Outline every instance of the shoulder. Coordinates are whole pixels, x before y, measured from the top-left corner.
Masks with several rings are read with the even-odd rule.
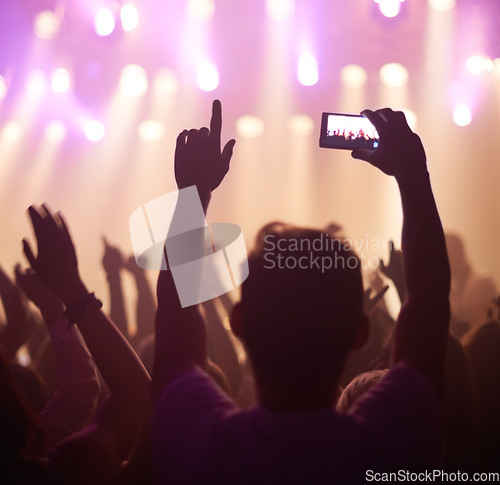
[[[356,401],[349,414],[363,426],[373,456],[383,462],[384,458],[392,457],[393,462],[408,466],[437,464],[442,453],[443,420],[441,408],[438,397],[428,380],[416,370],[406,364],[397,364],[387,375]],[[412,462],[408,464],[408,457],[412,457]]]

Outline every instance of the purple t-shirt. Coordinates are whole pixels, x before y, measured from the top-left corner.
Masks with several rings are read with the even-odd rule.
[[[259,407],[244,412],[201,370],[189,371],[170,384],[155,407],[153,426],[153,449],[157,482],[161,484],[337,484],[364,484],[367,471],[390,472],[401,470],[429,470],[438,464],[441,452],[442,436],[442,418],[438,400],[429,383],[415,370],[401,364],[396,366],[378,383],[358,400],[347,415],[330,409],[292,413],[275,413]]]

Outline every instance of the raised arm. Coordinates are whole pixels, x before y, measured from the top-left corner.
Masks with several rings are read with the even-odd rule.
[[[68,320],[64,317],[64,306],[61,300],[41,281],[32,269],[23,270],[17,265],[15,271],[17,284],[24,292],[38,307],[48,328],[52,346],[57,376],[57,388],[50,400],[39,416],[44,429],[46,449],[51,447],[64,438],[79,430],[88,423],[93,416],[96,409],[100,392],[100,386],[94,362],[84,345],[77,327],[69,324]]]
[[[367,161],[387,174],[395,177],[400,190],[403,213],[402,247],[406,294],[406,298],[398,318],[395,333],[393,352],[393,363],[403,362],[417,370],[428,379],[440,397],[444,397],[445,356],[450,312],[449,305],[450,273],[443,231],[433,195],[426,163],[426,156],[420,139],[408,126],[403,113],[386,108],[375,112],[368,110],[361,113],[373,123],[380,136],[380,145],[376,151],[355,150],[352,157]]]
[[[103,236],[104,249],[105,249],[102,261],[102,265],[106,273],[109,288],[110,302],[110,318],[119,330],[120,330],[127,340],[131,341],[129,333],[121,278],[121,271],[124,266],[124,261],[120,249],[108,243],[107,239]]]
[[[111,395],[99,409],[91,424],[79,433],[72,436],[58,445],[54,455],[62,476],[73,483],[107,482],[116,474],[120,464],[130,451],[143,417],[149,407],[149,377],[142,364],[122,334],[100,309],[99,301],[89,292],[80,278],[75,250],[66,225],[60,214],[52,215],[45,205],[37,209],[32,206],[29,211],[38,245],[38,254],[36,258],[28,242],[24,240],[24,250],[30,264],[42,281],[54,291],[64,303],[70,323],[76,323],[103,377],[111,391]],[[74,481],[75,470],[78,470],[78,481]]]
[[[157,290],[158,306],[156,320],[155,360],[153,378],[155,396],[178,376],[187,371],[196,367],[205,368],[207,360],[207,340],[204,320],[197,305],[182,308],[175,287],[171,271],[161,271],[159,276]],[[221,138],[222,117],[220,100],[213,103],[210,129],[204,127],[199,130],[185,130],[178,136],[175,153],[175,178],[179,189],[196,186],[205,214],[208,208],[212,191],[219,186],[228,170],[235,141],[230,139],[221,152]],[[174,215],[174,226],[176,218],[183,217],[177,209]],[[200,240],[200,246],[204,243]]]

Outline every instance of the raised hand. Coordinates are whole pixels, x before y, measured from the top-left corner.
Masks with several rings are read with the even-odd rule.
[[[79,274],[76,253],[67,227],[60,213],[53,215],[45,204],[38,208],[30,206],[28,210],[37,242],[38,252],[36,258],[28,241],[23,238],[23,248],[26,256],[31,266],[42,281],[52,289],[67,305],[87,293]]]
[[[376,128],[380,137],[379,146],[376,150],[357,149],[352,152],[352,157],[366,161],[378,168],[387,175],[392,175],[397,178],[414,176],[426,171],[426,158],[424,149],[419,136],[410,129],[402,112],[393,110],[389,108],[385,108],[376,111],[364,110],[361,114],[367,118]]]
[[[403,256],[402,251],[395,249],[393,241],[390,241],[389,261],[387,265],[381,260],[379,261],[380,271],[394,282],[402,303],[406,299],[406,293],[404,277]]]
[[[119,248],[111,245],[109,243],[105,237],[102,238],[105,247],[105,251],[103,256],[102,263],[103,267],[108,275],[117,274],[124,266],[124,260],[121,252]]]
[[[64,312],[64,306],[60,298],[56,295],[52,289],[46,286],[32,268],[23,270],[20,265],[16,265],[15,272],[16,283],[30,300],[34,302],[40,310],[48,326],[61,320]]]
[[[214,100],[212,107],[212,115],[209,129],[204,127],[199,130],[194,129],[180,133],[177,139],[175,153],[175,177],[179,190],[196,184],[199,192],[210,192],[219,186],[228,171],[235,143],[234,139],[227,142],[221,152],[222,107],[219,100]]]

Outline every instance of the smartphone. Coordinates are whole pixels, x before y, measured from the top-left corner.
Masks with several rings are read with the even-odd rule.
[[[375,150],[379,144],[379,136],[376,129],[367,118],[360,115],[336,113],[322,113],[322,119],[319,146],[325,148],[331,148],[352,150],[358,148]]]

